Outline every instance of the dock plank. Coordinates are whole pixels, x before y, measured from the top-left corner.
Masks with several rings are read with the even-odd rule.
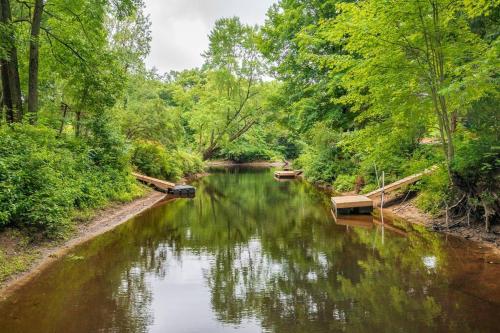
[[[281,171],[275,171],[274,175],[275,175],[276,178],[294,178],[301,174],[303,172],[301,171],[296,171],[298,170],[293,171],[289,170],[283,170]]]
[[[163,190],[167,190],[172,189],[176,187],[176,184],[166,181],[147,176],[137,173],[132,173],[132,174],[135,178],[139,180],[155,186],[156,187]]]
[[[373,201],[369,198],[365,196],[359,195],[351,195],[349,196],[344,196],[332,197],[331,200],[333,204],[336,209],[348,208],[369,207],[373,207]]]

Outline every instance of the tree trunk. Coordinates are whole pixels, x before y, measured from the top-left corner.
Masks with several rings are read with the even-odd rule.
[[[204,161],[208,160],[213,157],[216,152],[217,152],[219,148],[216,146],[211,146],[205,150],[202,157]]]
[[[69,106],[63,102],[61,102],[61,107],[62,115],[61,124],[59,129],[58,136],[61,136],[63,132],[65,123],[66,121],[67,112],[69,108]]]
[[[82,112],[79,110],[80,111],[76,111],[76,118],[75,135],[76,137],[80,137],[81,133],[81,118]]]
[[[15,43],[15,37],[12,29],[11,10],[9,0],[0,0],[0,21],[8,31],[1,36],[7,53],[6,59],[1,59],[2,71],[2,80],[4,99],[4,104],[7,109],[7,118],[9,122],[21,122],[23,113],[21,88],[19,76],[17,50]]]
[[[0,66],[2,85],[2,93],[3,97],[2,104],[2,108],[4,108],[6,113],[6,120],[9,124],[15,122],[15,117],[13,108],[12,103],[10,90],[8,68],[7,70],[8,65],[7,65],[5,60],[0,60]]]
[[[29,68],[28,91],[28,106],[29,120],[32,124],[36,123],[38,107],[38,83],[39,61],[39,40],[41,21],[43,13],[44,4],[44,0],[36,0],[33,15],[31,26],[30,52],[29,57]]]

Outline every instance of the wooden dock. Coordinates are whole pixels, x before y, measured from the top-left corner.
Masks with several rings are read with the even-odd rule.
[[[365,196],[361,195],[349,195],[351,196],[346,196],[332,197],[331,199],[333,206],[334,212],[336,216],[340,214],[353,214],[351,213],[360,214],[370,214],[373,210],[373,200]]]
[[[160,190],[164,192],[168,192],[169,189],[171,189],[175,188],[176,184],[162,180],[151,177],[136,173],[132,173],[133,176],[137,179],[149,185],[151,185]]]
[[[166,193],[184,197],[193,197],[195,194],[195,189],[193,186],[185,185],[177,185],[173,183],[155,178],[136,173],[131,173],[135,178],[155,188],[159,191]]]
[[[295,178],[301,174],[302,174],[302,171],[298,170],[282,170],[280,171],[275,171],[274,175],[275,175],[276,178],[280,179],[284,178],[291,179]]]
[[[360,195],[340,196],[331,198],[335,215],[340,214],[364,214],[371,213],[375,205],[375,201],[379,199],[382,195],[382,193],[388,193],[419,181],[422,177],[433,172],[436,168],[436,165],[424,171],[410,176],[409,176],[371,192],[365,195]]]

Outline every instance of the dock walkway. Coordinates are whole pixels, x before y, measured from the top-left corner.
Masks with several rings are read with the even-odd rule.
[[[185,185],[177,185],[173,183],[155,178],[147,176],[137,173],[131,173],[136,179],[141,181],[156,188],[158,190],[170,194],[184,196],[194,196],[196,190],[193,186]]]
[[[420,180],[424,176],[433,172],[436,168],[436,165],[430,168],[423,171],[423,172],[412,175],[409,176],[392,183],[384,186],[384,189],[380,188],[367,194],[366,193],[366,197],[373,199],[374,198],[381,195],[383,190],[385,194],[414,183]]]

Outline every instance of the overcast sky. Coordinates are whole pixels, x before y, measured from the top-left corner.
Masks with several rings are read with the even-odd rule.
[[[208,46],[208,35],[217,19],[223,17],[239,16],[242,22],[253,25],[264,23],[266,12],[275,0],[145,0],[147,13],[152,21],[152,50],[145,62],[149,68],[156,67],[162,73],[172,70],[181,70],[201,66],[203,62],[201,54]]]

